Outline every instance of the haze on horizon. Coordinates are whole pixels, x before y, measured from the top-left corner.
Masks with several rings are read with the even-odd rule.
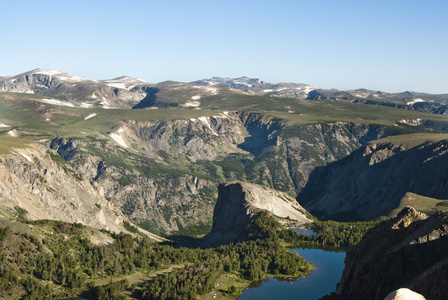
[[[366,2],[362,1],[203,1],[82,1],[3,1],[1,25],[4,30],[2,37],[2,54],[0,58],[0,76],[11,76],[37,68],[53,69],[92,79],[108,79],[127,75],[155,83],[167,80],[187,82],[212,77],[255,77],[267,82],[289,82],[304,83],[325,88],[349,89],[364,88],[389,92],[414,91],[432,93],[448,93],[448,2],[443,0],[423,1],[407,0]]]

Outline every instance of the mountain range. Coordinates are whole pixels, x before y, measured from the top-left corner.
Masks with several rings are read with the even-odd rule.
[[[269,216],[289,227],[312,223],[315,217],[323,220],[358,221],[392,218],[404,207],[410,205],[423,212],[445,218],[438,210],[448,211],[447,165],[448,141],[448,94],[438,95],[411,92],[391,93],[361,89],[345,91],[323,89],[304,84],[286,83],[273,84],[245,77],[235,79],[214,77],[189,83],[168,81],[154,84],[126,76],[108,80],[92,80],[53,70],[37,69],[22,74],[0,78],[0,219],[24,232],[29,229],[38,232],[40,224],[46,228],[39,237],[51,235],[50,228],[56,226],[62,235],[69,229],[75,234],[82,224],[93,242],[111,247],[126,247],[119,232],[126,232],[140,238],[141,234],[157,242],[177,236],[204,237],[195,242],[197,246],[226,244],[251,235],[257,216],[264,212],[257,237],[269,233]],[[348,269],[338,295],[348,293],[346,287],[354,284]],[[22,239],[14,235],[8,237],[10,246]],[[56,220],[41,224],[34,220]],[[349,262],[356,268],[356,258]],[[246,250],[238,256],[244,260]],[[385,261],[382,273],[390,262]],[[26,222],[19,226],[14,221]]]
[[[339,186],[340,177],[328,176],[333,165],[347,162],[372,141],[390,136],[420,133],[424,134],[443,133],[448,130],[447,117],[439,111],[430,114],[411,110],[415,105],[424,103],[443,107],[446,95],[425,95],[418,93],[391,94],[364,90],[335,92],[331,97],[321,89],[303,84],[271,84],[245,77],[234,79],[216,77],[191,83],[167,82],[152,84],[126,76],[110,80],[92,80],[53,70],[38,69],[18,75],[0,78],[0,137],[3,141],[0,150],[5,155],[5,180],[28,188],[20,194],[27,202],[21,200],[10,183],[3,185],[3,204],[10,209],[23,205],[34,219],[44,215],[54,218],[70,217],[66,221],[99,224],[96,217],[83,220],[74,213],[59,214],[49,203],[57,198],[68,199],[67,209],[79,210],[92,204],[81,204],[80,199],[92,198],[103,210],[102,202],[110,204],[117,214],[156,234],[189,233],[206,233],[211,229],[212,213],[216,200],[219,183],[237,179],[276,189],[299,199],[300,203],[322,218],[334,217],[335,212],[350,219],[350,213],[360,205],[357,196],[367,200],[365,194],[350,193],[353,197],[347,200],[337,200],[331,186]],[[402,191],[387,201],[383,209],[356,218],[369,219],[387,214],[397,207],[407,192],[415,192],[426,196],[443,198],[445,194],[410,188],[405,184]],[[57,192],[48,172],[71,174],[73,187]],[[318,190],[328,196],[317,198],[311,182],[321,182],[325,175],[327,187]],[[350,182],[356,172],[364,172],[358,164],[344,177],[343,182]],[[119,222],[106,219],[101,226],[116,229]],[[372,97],[386,105],[365,105]],[[370,191],[371,180],[367,179],[364,193]],[[30,165],[28,169],[19,167],[22,161]],[[313,97],[318,92],[328,96]],[[409,149],[398,146],[404,154]],[[90,196],[80,196],[78,189]],[[388,191],[379,185],[378,190]],[[413,161],[425,160],[424,156]],[[335,205],[342,208],[329,209]],[[356,184],[359,193],[361,185]]]
[[[63,104],[82,107],[121,108],[170,107],[177,107],[196,108],[201,107],[200,99],[218,94],[223,92],[222,88],[243,92],[247,94],[271,97],[316,100],[340,100],[375,105],[391,106],[406,109],[441,114],[448,114],[448,94],[435,95],[415,92],[389,93],[364,89],[349,90],[323,89],[311,85],[299,83],[268,83],[255,78],[242,77],[238,78],[226,78],[216,77],[195,81],[190,83],[170,82],[170,81],[154,84],[133,77],[123,76],[108,80],[95,80],[83,78],[66,73],[47,69],[37,69],[14,76],[0,77],[0,91],[14,92],[35,94],[64,101]]]

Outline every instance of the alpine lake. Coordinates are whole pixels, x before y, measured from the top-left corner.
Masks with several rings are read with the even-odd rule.
[[[303,248],[298,248],[289,250],[296,252],[307,260],[315,265],[315,270],[311,271],[310,275],[306,277],[290,278],[281,278],[271,277],[254,282],[245,289],[237,299],[240,300],[250,300],[255,299],[262,300],[279,299],[286,300],[290,299],[311,300],[316,300],[336,290],[336,286],[341,278],[344,267],[345,252],[343,251]],[[296,229],[300,234],[315,235],[312,231],[300,229]]]

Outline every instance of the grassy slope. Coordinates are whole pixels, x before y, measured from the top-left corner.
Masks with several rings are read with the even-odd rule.
[[[404,207],[411,206],[421,212],[431,215],[438,211],[448,212],[448,200],[444,200],[427,197],[408,192],[400,201],[399,206],[390,212],[387,218],[395,217]],[[386,143],[398,144],[403,145],[408,148],[411,148],[427,142],[436,142],[448,139],[448,134],[429,134],[419,133],[417,134],[412,134],[389,137],[370,142],[373,144]]]
[[[397,144],[403,145],[409,148],[422,144],[426,142],[436,142],[448,139],[448,134],[416,133],[418,134],[411,134],[396,136],[392,136],[377,140],[370,142],[371,144],[388,143]]]
[[[7,136],[1,136],[0,134],[0,154],[7,154],[11,148],[20,148],[25,146],[30,143],[30,141],[25,139],[23,139]]]
[[[448,116],[422,113],[387,107],[348,103],[343,101],[313,101],[284,98],[272,98],[242,94],[224,90],[217,95],[201,99],[201,110],[187,109],[143,109],[139,110],[121,109],[75,108],[45,104],[35,101],[43,98],[36,95],[8,93],[0,93],[0,121],[14,128],[18,127],[24,130],[29,130],[36,134],[80,136],[93,132],[108,132],[112,130],[118,125],[120,120],[153,121],[158,120],[162,121],[180,119],[187,119],[202,116],[214,116],[225,110],[241,110],[266,113],[285,120],[290,124],[305,124],[343,121],[359,123],[390,125],[400,120],[407,119],[422,119],[447,122]],[[83,119],[94,112],[98,115],[90,119]],[[0,132],[12,129],[10,128],[1,128]],[[50,121],[45,120],[50,117]]]
[[[405,119],[421,119],[439,121],[448,121],[448,116],[423,113],[382,106],[377,106],[360,104],[341,101],[314,101],[284,98],[275,98],[250,95],[223,91],[217,95],[208,97],[201,100],[201,107],[205,109],[240,110],[244,110],[260,112],[264,112],[286,120],[291,124],[306,124],[345,121],[358,123],[391,125],[395,122]]]
[[[422,196],[409,192],[402,198],[398,207],[389,213],[388,218],[395,217],[403,208],[407,206],[411,206],[421,212],[425,213],[429,215],[433,214],[438,211],[448,212],[448,200],[443,200],[432,198]]]
[[[193,118],[201,116],[210,116],[218,114],[220,111],[207,111],[172,109],[146,109],[142,110],[120,109],[80,108],[66,107],[37,102],[44,97],[34,95],[6,93],[0,93],[0,121],[10,126],[9,128],[1,128],[0,131],[8,131],[14,128],[19,128],[23,130],[28,130],[35,134],[41,134],[79,136],[86,135],[82,133],[101,132],[105,133],[112,130],[118,125],[121,120],[153,121],[157,120],[164,121],[169,120]],[[96,116],[87,120],[83,119],[94,112]],[[51,121],[45,121],[48,117]]]
[[[391,125],[402,119],[424,119],[444,122],[448,122],[448,116],[429,114],[403,110],[389,107],[355,104],[342,101],[313,101],[283,98],[274,98],[250,95],[242,93],[236,93],[226,89],[221,89],[217,95],[201,98],[201,109],[143,109],[139,110],[121,109],[79,108],[60,106],[37,102],[44,97],[29,94],[9,93],[0,92],[0,122],[11,126],[0,128],[0,153],[7,153],[8,149],[25,146],[31,140],[52,138],[58,136],[83,138],[89,136],[104,138],[104,134],[111,133],[119,127],[122,120],[150,121],[160,121],[195,118],[202,116],[212,116],[226,110],[243,110],[264,113],[280,118],[290,125],[335,122],[341,121],[358,123],[371,124]],[[180,93],[166,91],[164,97],[172,97],[172,102],[186,102]],[[16,128],[21,134],[20,138],[7,137],[5,133]],[[91,114],[97,115],[87,120],[84,119]]]

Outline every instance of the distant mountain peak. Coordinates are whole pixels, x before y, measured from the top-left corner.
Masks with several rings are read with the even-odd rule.
[[[297,83],[270,83],[263,81],[258,78],[252,78],[245,76],[237,78],[231,78],[213,77],[210,79],[205,79],[193,82],[193,83],[207,85],[231,88],[243,91],[251,94],[262,95],[266,95],[275,97],[294,98],[301,98],[303,99],[307,97],[310,91],[318,88],[307,84]]]
[[[51,77],[53,76],[63,81],[75,82],[88,81],[96,81],[91,79],[86,78],[82,78],[71,74],[55,70],[42,68],[37,68],[30,71],[20,74],[14,77],[26,75],[46,75]]]
[[[25,73],[36,74],[54,75],[59,74],[60,74],[64,73],[56,70],[41,68],[37,68],[35,69],[34,69]]]
[[[141,79],[125,75],[122,75],[122,76],[115,78],[107,80],[103,80],[103,81],[108,82],[118,81],[123,82],[131,82],[136,83],[134,82],[149,83]]]

